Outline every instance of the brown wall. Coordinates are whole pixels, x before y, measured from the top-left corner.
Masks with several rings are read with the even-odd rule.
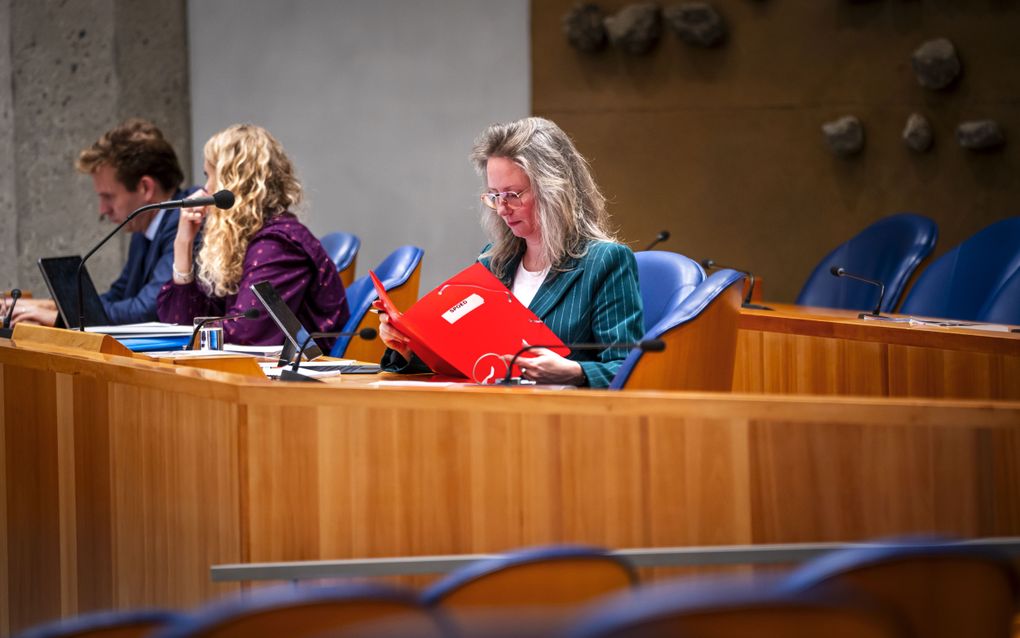
[[[690,48],[665,29],[659,46],[646,57],[631,57],[612,49],[591,56],[568,47],[560,22],[574,0],[532,1],[533,112],[560,123],[591,161],[624,240],[639,249],[665,227],[674,235],[662,248],[751,269],[765,278],[765,298],[792,302],[811,269],[826,252],[878,218],[902,210],[931,216],[941,228],[936,256],[989,223],[1020,212],[1020,1],[1013,0],[715,0],[714,4],[727,19],[731,36],[721,49]],[[965,70],[952,91],[934,93],[919,86],[910,65],[911,52],[927,39],[945,36],[955,42]],[[856,114],[866,127],[866,147],[859,157],[841,160],[826,150],[820,124],[846,114]],[[999,152],[976,154],[957,146],[954,129],[961,120],[996,118],[1006,131],[1008,145]],[[922,112],[933,122],[936,146],[924,156],[907,149],[899,136],[910,112]],[[609,13],[628,3],[618,0],[604,0],[599,4]]]

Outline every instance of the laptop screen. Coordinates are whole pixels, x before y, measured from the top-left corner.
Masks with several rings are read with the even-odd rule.
[[[38,262],[43,277],[65,327],[78,329],[77,282],[77,270],[81,260],[80,256],[72,256],[40,258]],[[109,320],[86,266],[83,272],[84,313],[86,326],[94,326],[109,325]]]
[[[309,333],[279,295],[270,282],[260,282],[251,286],[251,290],[261,302],[270,316],[280,328],[286,337],[281,355],[281,361],[291,362],[300,345],[307,339]],[[303,354],[309,360],[322,356],[322,352],[314,340],[310,340]]]

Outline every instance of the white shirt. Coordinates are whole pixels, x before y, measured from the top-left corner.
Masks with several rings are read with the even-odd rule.
[[[516,298],[526,307],[530,304],[550,270],[549,266],[538,272],[532,272],[525,269],[523,263],[523,258],[517,269],[512,286],[512,291]]]
[[[160,209],[151,221],[144,234],[147,239],[151,241],[154,239],[158,230],[162,219],[166,212],[166,209]]]

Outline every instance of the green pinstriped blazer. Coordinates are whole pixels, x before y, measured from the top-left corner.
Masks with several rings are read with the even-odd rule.
[[[565,343],[581,343],[638,342],[643,334],[643,312],[635,257],[628,247],[612,242],[594,241],[589,243],[586,256],[566,262],[558,272],[551,270],[528,307]],[[590,386],[596,388],[607,387],[628,354],[627,349],[608,349],[601,351],[576,349],[569,358],[580,363]],[[508,264],[503,282],[510,289],[520,260],[520,256]],[[489,259],[478,260],[491,270]]]
[[[550,271],[528,307],[565,343],[583,343],[638,342],[643,334],[643,312],[635,257],[630,249],[620,244],[599,241],[589,243],[585,256],[567,261],[558,272]],[[569,358],[580,363],[591,388],[607,388],[630,351],[616,348],[601,351],[587,350],[574,350]],[[392,350],[387,350],[380,363],[386,371],[408,373],[429,371],[416,355],[409,362]],[[500,280],[510,289],[520,260],[520,256],[508,263],[507,275]],[[478,260],[491,270],[489,259]]]

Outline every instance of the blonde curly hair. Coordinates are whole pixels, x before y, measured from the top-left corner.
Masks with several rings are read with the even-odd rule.
[[[204,148],[204,158],[214,169],[215,180],[213,192],[223,189],[232,191],[235,196],[235,205],[229,210],[211,209],[205,220],[202,243],[197,256],[197,277],[202,286],[213,296],[221,297],[237,293],[242,275],[244,258],[250,240],[263,226],[266,221],[288,211],[301,201],[302,188],[295,176],[293,166],[279,142],[264,128],[250,124],[238,124],[221,131],[208,140]]]

